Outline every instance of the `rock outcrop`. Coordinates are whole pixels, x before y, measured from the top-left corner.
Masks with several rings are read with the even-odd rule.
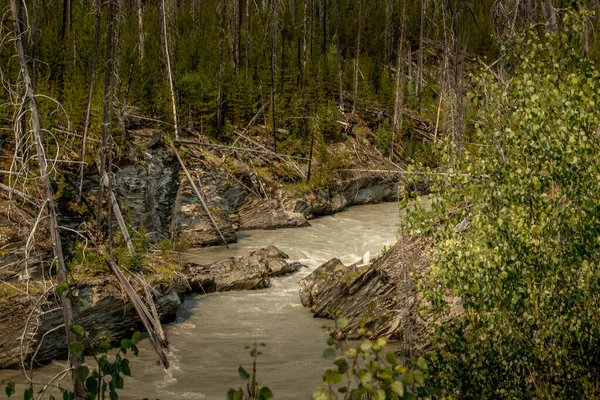
[[[199,293],[218,292],[237,290],[246,290],[269,287],[271,276],[278,276],[298,271],[303,265],[296,262],[287,262],[288,256],[275,247],[272,246],[261,250],[253,252],[248,256],[222,260],[207,266],[195,264],[187,264],[183,272],[193,292]]]
[[[240,229],[244,230],[261,229],[272,229],[294,227],[302,227],[310,225],[305,216],[301,213],[287,211],[279,205],[277,201],[273,200],[253,199],[240,208],[239,213],[240,225]]]
[[[300,298],[303,305],[311,309],[315,317],[328,318],[345,317],[349,323],[343,330],[335,334],[353,339],[359,337],[358,330],[362,325],[374,332],[374,336],[384,336],[402,340],[403,344],[410,344],[412,349],[422,347],[427,325],[418,312],[418,305],[421,299],[413,281],[414,276],[422,271],[430,264],[426,255],[430,246],[428,242],[419,238],[403,238],[382,256],[376,259],[366,266],[351,265],[346,267],[339,259],[330,260],[318,268],[311,274],[300,281]]]
[[[8,368],[20,365],[22,354],[27,365],[34,359],[33,365],[37,366],[68,355],[62,316],[58,298],[52,289],[45,292],[43,288],[32,284],[30,294],[13,290],[9,292],[3,291],[0,300],[0,368]],[[156,294],[154,300],[162,322],[169,322],[173,320],[185,294],[190,293],[256,289],[269,287],[271,277],[297,272],[303,264],[288,261],[288,256],[275,247],[266,247],[247,256],[223,260],[210,265],[186,264],[178,274],[178,278],[169,280],[155,278],[148,280]],[[84,327],[87,333],[89,342],[106,337],[108,332],[115,341],[131,335],[132,330],[143,329],[137,313],[113,276],[89,279],[72,290],[80,302],[73,302],[73,313],[76,323]],[[139,294],[144,290],[136,279],[129,279]]]

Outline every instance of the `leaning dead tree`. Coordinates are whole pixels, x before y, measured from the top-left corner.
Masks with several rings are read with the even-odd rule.
[[[15,43],[25,92],[22,104],[28,103],[29,113],[29,127],[34,141],[41,182],[43,190],[49,229],[53,246],[53,250],[58,272],[59,283],[68,285],[68,280],[59,229],[59,225],[54,200],[54,192],[49,178],[48,165],[43,142],[40,117],[35,94],[29,72],[23,42],[24,33],[22,29],[25,22],[21,20],[21,5],[20,0],[10,0],[14,29]],[[66,335],[68,345],[77,339],[70,329],[73,325],[73,317],[71,301],[65,293],[60,296]],[[69,353],[69,364],[72,369],[71,373],[76,397],[83,398],[85,393],[82,382],[77,379],[76,370],[79,365],[78,355]]]

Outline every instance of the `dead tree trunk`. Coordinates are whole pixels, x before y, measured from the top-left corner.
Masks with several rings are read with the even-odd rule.
[[[358,99],[358,82],[359,68],[360,54],[361,42],[362,20],[362,16],[363,0],[359,0],[358,28],[357,37],[357,45],[355,61],[354,82],[354,97],[352,113],[355,114],[356,112],[356,107]]]
[[[81,163],[80,166],[80,171],[78,185],[78,193],[77,197],[78,201],[81,199],[82,195],[83,175],[84,176],[87,139],[90,124],[92,100],[96,69],[97,57],[99,42],[100,28],[102,12],[101,3],[99,0],[95,2],[97,6],[95,22],[94,45],[92,52],[91,68],[87,102],[86,113],[80,158]]]
[[[31,31],[31,40],[32,44],[31,49],[31,56],[32,70],[31,74],[32,88],[35,92],[37,83],[37,30],[38,12],[39,0],[33,0],[33,15]]]
[[[314,21],[315,11],[314,0],[311,0],[311,6],[310,27],[310,56],[312,61],[313,50],[313,46],[314,26]]]
[[[401,36],[398,43],[397,58],[396,83],[395,103],[393,120],[392,125],[392,136],[390,146],[389,159],[393,162],[396,135],[400,133],[398,127],[401,126],[401,114],[403,105],[404,95],[403,91],[404,87],[403,49],[406,23],[406,0],[403,3],[402,23],[401,32]]]
[[[545,20],[546,28],[549,32],[557,32],[557,22],[556,11],[553,6],[552,0],[543,0],[543,12]]]
[[[420,30],[419,43],[419,47],[418,56],[416,77],[415,92],[415,103],[419,111],[420,109],[422,96],[423,64],[424,37],[425,22],[426,22],[426,0],[421,0]]]
[[[384,67],[389,71],[390,64],[393,51],[393,43],[392,45],[393,37],[393,25],[392,27],[393,19],[392,21],[393,13],[393,0],[386,0],[386,13],[385,32]]]
[[[327,53],[327,0],[323,0],[323,21],[322,19],[323,27],[323,42],[322,47],[323,45],[322,51],[324,55]]]
[[[223,88],[224,60],[224,47],[226,23],[224,12],[223,0],[218,0],[217,11],[218,18],[220,22],[219,49],[219,67],[218,76],[217,99],[216,98],[217,106],[216,114],[217,124],[217,132],[219,136],[221,135],[223,126]]]
[[[57,260],[57,267],[59,283],[68,285],[68,280],[59,229],[59,225],[54,202],[54,192],[49,178],[47,161],[42,138],[39,113],[36,99],[28,69],[27,61],[22,40],[23,32],[21,31],[20,6],[16,0],[10,0],[11,10],[14,23],[15,44],[25,88],[25,96],[28,103],[30,115],[30,126],[34,136],[38,164],[44,192],[48,215],[48,226],[50,231],[55,259]],[[71,301],[64,293],[61,297],[61,303],[67,341],[68,345],[77,339],[71,331],[73,324],[73,317]],[[82,399],[85,394],[82,382],[77,379],[76,370],[79,365],[78,355],[69,353],[69,362],[72,369],[71,375],[74,385],[74,395]]]
[[[96,211],[97,221],[97,235],[100,236],[101,232],[103,216],[103,208],[104,186],[106,171],[108,145],[108,141],[110,121],[110,109],[112,100],[111,95],[111,89],[113,73],[113,60],[112,53],[114,0],[108,0],[107,9],[107,32],[106,45],[105,66],[104,89],[103,121],[102,124],[102,142],[100,166],[100,177],[97,196],[97,207]]]
[[[339,0],[333,0],[334,2],[335,33],[336,39],[336,45],[338,77],[338,103],[340,111],[344,112],[343,87],[343,69],[341,49],[340,43],[339,30],[339,3],[338,5]]]
[[[160,7],[161,11],[160,15],[162,24],[162,35],[167,69],[167,77],[169,84],[172,107],[175,135],[175,139],[179,140],[179,128],[177,110],[177,105],[173,74],[168,37],[168,23],[165,0],[161,0],[161,5]]]
[[[246,36],[245,41],[246,39],[245,58],[245,64],[246,78],[248,78],[250,59],[250,45],[251,41],[250,28],[250,0],[246,0],[246,19],[245,24],[246,32]]]
[[[143,22],[143,5],[142,0],[137,0],[137,16],[138,30],[139,52],[139,61],[143,60],[145,53],[144,37]]]
[[[272,126],[273,144],[274,152],[277,152],[277,142],[276,119],[275,90],[275,78],[277,43],[278,19],[279,15],[278,8],[278,0],[273,0],[271,4],[272,12],[272,35],[271,58],[271,86],[270,97],[271,99],[270,104],[272,116]]]

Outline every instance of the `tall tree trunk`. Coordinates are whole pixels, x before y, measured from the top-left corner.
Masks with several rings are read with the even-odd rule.
[[[177,111],[177,102],[174,81],[171,59],[169,47],[168,32],[168,21],[165,0],[161,0],[161,4],[160,9],[161,9],[162,31],[162,35],[164,47],[167,70],[171,99],[173,116],[173,120],[175,135],[175,139],[179,141],[179,127]]]
[[[302,43],[300,57],[300,77],[302,92],[302,109],[304,120],[303,126],[306,133],[306,129],[307,123],[306,124],[307,111],[307,100],[306,77],[307,46],[307,39],[308,31],[307,33],[308,23],[308,0],[303,0],[304,5],[303,10],[303,22]]]
[[[223,0],[218,0],[217,13],[220,24],[219,47],[219,65],[218,76],[217,99],[217,108],[216,112],[217,124],[217,130],[219,137],[222,133],[223,125],[223,88],[224,60],[224,46],[226,25],[223,4]]]
[[[63,0],[65,1],[66,19],[66,31],[70,33],[71,28],[72,12],[72,4],[71,0]]]
[[[96,0],[96,15],[95,22],[94,45],[92,52],[91,68],[90,75],[86,112],[80,157],[80,162],[81,160],[78,187],[78,191],[77,200],[79,201],[82,196],[82,189],[85,166],[84,162],[85,162],[87,139],[91,117],[91,113],[93,90],[95,80],[95,76],[97,59],[102,11],[100,0]]]
[[[250,1],[252,0],[246,0],[246,19],[245,23],[246,29],[246,37],[245,62],[246,78],[248,78],[250,59],[250,45],[251,41],[250,30]]]
[[[311,6],[310,27],[310,56],[312,61],[313,50],[313,46],[314,26],[315,8],[314,1],[316,0],[311,0]]]
[[[544,17],[545,19],[546,29],[550,32],[557,32],[557,20],[556,11],[553,6],[552,0],[542,0],[543,2],[542,4]]]
[[[106,166],[107,162],[108,141],[110,121],[111,93],[111,89],[113,73],[113,52],[112,54],[114,23],[114,0],[107,0],[107,26],[106,47],[105,60],[104,93],[103,115],[102,130],[102,141],[101,154],[100,175],[97,198],[97,210],[96,208],[97,224],[96,229],[99,237],[101,233],[103,215],[103,204],[105,176],[107,172]]]
[[[33,0],[33,18],[31,30],[32,30],[31,41],[32,41],[31,52],[32,71],[31,76],[32,88],[35,93],[37,86],[37,40],[38,22],[38,18],[39,0]]]
[[[419,45],[417,67],[415,89],[415,101],[416,107],[420,112],[421,104],[422,94],[423,86],[422,88],[423,72],[423,61],[424,39],[424,33],[426,18],[426,10],[427,0],[421,0],[421,5]]]
[[[272,12],[272,36],[271,59],[271,91],[270,95],[271,99],[272,125],[273,144],[274,152],[277,152],[277,141],[276,118],[275,89],[275,78],[277,43],[278,20],[279,16],[278,9],[278,0],[273,0],[271,4]]]
[[[395,142],[396,135],[400,133],[400,131],[402,119],[401,115],[404,101],[404,95],[403,91],[404,87],[403,49],[403,47],[405,38],[406,24],[406,0],[403,1],[401,36],[398,43],[397,57],[396,87],[394,113],[392,125],[392,136],[390,146],[389,157],[390,161],[393,161]]]
[[[340,111],[344,112],[343,87],[343,69],[341,49],[340,43],[339,30],[339,3],[338,5],[339,0],[333,0],[334,4],[335,31],[336,41],[337,64],[338,74],[338,103]]]
[[[139,52],[139,61],[143,60],[145,55],[145,51],[143,21],[143,4],[142,0],[137,0],[137,16],[138,30]]]
[[[323,17],[322,15],[323,21],[323,46],[322,51],[324,55],[327,53],[327,0],[323,0]]]
[[[356,112],[356,107],[358,100],[358,87],[359,65],[360,57],[361,39],[362,23],[363,15],[362,17],[363,0],[359,0],[358,28],[357,37],[357,44],[355,61],[354,82],[354,95],[352,113],[355,114]]]
[[[239,66],[240,62],[241,42],[242,18],[242,11],[241,13],[242,5],[242,0],[235,0],[235,11],[236,21],[235,26],[236,24],[235,31],[235,67],[234,72],[237,73]]]
[[[386,0],[386,11],[385,34],[384,64],[385,68],[389,70],[392,55],[393,51],[393,43],[392,45],[393,37],[393,0]]]
[[[20,8],[19,0],[10,0],[11,10],[14,23],[15,44],[20,65],[21,74],[25,87],[25,96],[28,102],[30,117],[30,126],[34,136],[38,167],[43,186],[48,215],[48,226],[50,231],[55,259],[57,260],[57,267],[59,283],[68,285],[68,279],[66,269],[54,199],[54,192],[50,181],[46,156],[43,146],[39,114],[35,94],[29,72],[22,39],[23,33],[21,29]],[[70,344],[77,339],[71,331],[74,322],[71,301],[67,295],[64,293],[60,296],[67,343]],[[76,371],[79,365],[78,355],[69,352],[69,361],[74,388],[73,392],[77,398],[83,398],[85,394],[82,382],[77,379]]]

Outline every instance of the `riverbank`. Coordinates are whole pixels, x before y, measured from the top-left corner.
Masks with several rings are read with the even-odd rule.
[[[290,261],[288,255],[272,246],[238,257],[231,257],[208,265],[186,262],[176,274],[165,278],[156,275],[146,278],[153,293],[153,299],[162,323],[173,321],[186,295],[266,288],[270,286],[271,278],[297,272],[306,265]],[[59,300],[49,288],[44,292],[32,282],[29,293],[15,293],[4,297],[0,303],[0,368],[11,368],[23,365],[36,367],[67,356],[67,348]],[[104,339],[108,333],[116,342],[131,335],[133,330],[143,329],[140,319],[119,282],[111,275],[79,282],[71,290],[75,299],[73,312],[76,323],[86,330],[86,341],[88,345]],[[139,296],[144,299],[144,286],[138,275],[129,273],[129,281]]]

